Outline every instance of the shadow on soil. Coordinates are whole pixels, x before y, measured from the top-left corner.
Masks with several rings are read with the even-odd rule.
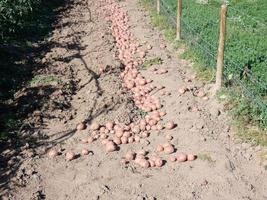
[[[48,100],[50,94],[56,90],[51,86],[38,86],[29,88],[25,87],[33,77],[36,71],[47,67],[46,65],[42,64],[38,61],[57,44],[44,41],[51,34],[60,18],[60,14],[74,5],[71,0],[63,0],[55,1],[49,0],[47,1],[42,1],[42,8],[36,13],[36,17],[33,21],[29,23],[29,27],[26,27],[26,32],[19,33],[15,36],[10,37],[7,41],[0,43],[0,178],[0,196],[10,189],[8,184],[11,178],[15,175],[17,170],[21,164],[21,160],[16,160],[17,156],[21,156],[21,147],[28,143],[29,143],[31,148],[41,145],[37,143],[38,137],[35,141],[31,138],[24,138],[19,134],[22,129],[36,129],[30,125],[32,124],[24,124],[21,122],[25,119],[37,109],[42,107],[44,103]],[[17,98],[17,92],[20,91],[20,94]],[[68,24],[64,24],[61,26],[68,26]]]
[[[51,34],[53,30],[71,26],[77,24],[93,22],[91,18],[86,21],[81,21],[58,23],[62,13],[78,4],[83,4],[85,8],[90,5],[82,1],[65,0],[55,1],[49,0],[44,3],[45,10],[38,14],[37,24],[33,31],[19,35],[13,40],[5,44],[0,44],[0,139],[0,196],[9,192],[14,184],[21,187],[25,185],[16,182],[11,184],[11,179],[16,176],[18,170],[22,163],[23,153],[25,149],[33,151],[37,147],[44,146],[49,149],[52,146],[62,142],[73,136],[76,130],[75,128],[63,132],[59,132],[47,138],[41,134],[38,134],[33,137],[29,136],[24,136],[22,132],[38,133],[40,127],[35,124],[25,123],[25,119],[28,119],[30,116],[35,115],[35,111],[41,110],[50,98],[50,95],[58,89],[56,86],[48,85],[41,85],[28,87],[29,83],[35,76],[37,71],[45,68],[52,63],[42,64],[41,60],[52,48],[57,47],[63,48],[69,52],[75,52],[70,55],[63,57],[53,58],[53,62],[63,62],[67,67],[70,61],[75,58],[80,60],[91,78],[88,83],[93,80],[101,95],[102,90],[98,81],[99,76],[87,66],[82,50],[86,49],[86,46],[82,46],[79,41],[79,37],[86,33],[76,30],[72,30],[65,38],[73,38],[67,42],[57,42],[44,40]],[[111,110],[117,106],[117,102],[113,102],[109,105],[105,105],[97,110],[94,107],[88,114],[88,118],[83,121],[89,123],[94,118],[106,111]],[[53,112],[44,118],[50,119],[54,118]],[[45,128],[45,125],[40,120],[41,128]],[[66,105],[64,109],[69,109],[71,105]],[[81,88],[75,88],[74,91],[78,90]],[[98,104],[95,100],[94,105]]]

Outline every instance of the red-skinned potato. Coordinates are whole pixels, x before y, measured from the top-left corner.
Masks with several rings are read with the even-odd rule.
[[[114,136],[113,141],[116,145],[120,145],[122,143],[120,138],[116,137],[115,138]]]
[[[88,143],[88,140],[84,138],[80,141],[84,144]]]
[[[53,149],[49,151],[48,154],[49,157],[52,158],[56,157],[58,155],[58,151],[57,151]]]
[[[170,146],[164,147],[164,151],[166,154],[170,154],[174,152],[174,148],[171,144]]]
[[[157,145],[156,150],[157,152],[161,152],[164,151],[164,147],[161,145]]]
[[[114,125],[114,123],[112,122],[108,122],[106,123],[106,127],[108,130],[112,130]]]
[[[174,128],[175,126],[175,125],[173,121],[169,121],[168,123],[167,121],[166,127],[169,131],[170,130]]]
[[[76,128],[77,130],[82,131],[80,130],[85,130],[86,129],[86,125],[83,121],[82,123],[79,123]]]
[[[90,152],[86,149],[82,149],[81,154],[82,155],[88,155],[89,153]]]
[[[125,159],[122,159],[121,162],[122,165],[125,165],[129,162]]]
[[[136,135],[134,137],[135,142],[140,142],[140,136]]]
[[[90,127],[91,130],[98,130],[100,128],[100,124],[96,122],[93,122]]]
[[[163,164],[163,160],[160,158],[156,158],[155,163],[156,167],[161,167]]]
[[[185,162],[187,159],[187,155],[184,153],[177,153],[176,158],[178,162]]]
[[[151,160],[148,160],[150,165],[150,167],[155,167],[155,161]]]
[[[128,160],[134,160],[135,158],[135,153],[131,151],[130,151],[126,153],[125,158]]]
[[[139,162],[140,166],[144,168],[149,168],[150,167],[150,163],[146,160],[145,159],[141,159]]]
[[[75,157],[76,155],[72,152],[67,152],[66,155],[66,160],[68,161],[70,161],[76,158]]]
[[[89,144],[93,142],[94,141],[93,137],[89,137],[87,140],[87,141]]]
[[[192,154],[188,154],[187,156],[187,160],[190,161],[192,161],[196,159],[196,156]]]
[[[106,146],[106,150],[107,152],[111,152],[115,151],[117,147],[116,147],[115,143],[114,143],[111,141],[107,143]]]
[[[176,161],[176,157],[173,155],[172,154],[169,158],[169,159],[171,162],[175,162]]]
[[[124,136],[120,138],[122,139],[121,140],[122,144],[127,144],[128,142],[128,138]]]

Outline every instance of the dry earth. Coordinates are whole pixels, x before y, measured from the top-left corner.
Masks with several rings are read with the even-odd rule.
[[[35,115],[41,115],[41,124],[39,133],[49,137],[45,144],[35,148],[25,147],[18,159],[23,160],[15,176],[9,180],[7,187],[1,189],[2,199],[22,200],[33,199],[64,200],[93,199],[109,199],[136,200],[143,199],[174,200],[178,199],[185,200],[201,199],[206,200],[262,200],[267,199],[267,172],[261,165],[260,155],[264,155],[265,149],[251,146],[235,139],[229,124],[229,120],[222,107],[212,98],[204,99],[196,96],[194,92],[203,91],[208,94],[212,85],[205,85],[193,78],[194,74],[191,70],[192,63],[179,58],[174,49],[165,41],[162,33],[151,26],[149,13],[143,9],[137,0],[116,1],[123,11],[128,12],[130,30],[141,45],[144,50],[149,43],[153,48],[147,52],[146,60],[160,58],[162,63],[141,70],[142,75],[153,80],[152,85],[165,87],[164,89],[152,91],[154,95],[160,98],[167,115],[163,117],[163,123],[172,120],[178,125],[173,130],[152,131],[150,136],[137,143],[121,145],[119,150],[111,153],[106,153],[105,149],[99,141],[88,144],[82,144],[81,140],[88,137],[91,133],[88,129],[81,131],[76,131],[76,125],[82,121],[89,125],[93,121],[97,121],[104,125],[109,120],[119,123],[128,123],[138,120],[143,114],[134,105],[131,93],[122,86],[120,75],[124,67],[117,55],[116,41],[111,34],[111,23],[105,21],[102,9],[106,2],[93,0],[86,4],[83,0],[75,0],[70,8],[63,13],[53,34],[49,40],[57,42],[54,48],[43,58],[42,62],[49,63],[49,67],[39,73],[55,75],[70,86],[69,93],[59,86],[50,96],[49,105],[42,110],[36,111]],[[143,149],[154,155],[156,145],[167,142],[166,135],[172,135],[171,143],[175,146],[177,152],[193,153],[199,156],[195,161],[182,163],[169,161],[169,156],[161,155],[165,161],[164,165],[160,168],[152,168],[144,169],[132,162],[128,164],[121,164],[121,160],[128,150],[138,151]],[[69,162],[65,160],[65,153],[71,150],[79,154],[83,148],[87,148],[92,152],[87,156],[80,156],[74,160]],[[50,148],[61,150],[61,155],[51,159],[46,155]],[[156,67],[169,70],[165,75],[156,74],[152,69]],[[191,90],[182,95],[177,90],[184,86],[191,86]],[[162,95],[162,91],[170,92],[170,95]],[[99,75],[100,68],[105,69],[104,73]],[[160,47],[162,43],[166,44],[166,48]],[[199,108],[195,113],[192,108]],[[58,108],[54,106],[62,102]]]

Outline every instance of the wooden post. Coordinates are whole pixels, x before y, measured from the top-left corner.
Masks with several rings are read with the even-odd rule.
[[[157,0],[157,13],[159,16],[160,12],[160,0]]]
[[[181,40],[181,22],[182,6],[182,0],[177,0],[177,15],[176,30],[176,38],[177,40]]]
[[[223,80],[224,62],[224,48],[225,44],[226,26],[227,6],[226,3],[221,6],[220,17],[220,29],[219,42],[217,60],[217,65],[216,80],[215,89],[217,92],[220,88],[221,90]]]

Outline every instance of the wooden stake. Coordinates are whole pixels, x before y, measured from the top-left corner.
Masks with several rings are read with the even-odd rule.
[[[226,26],[227,6],[227,5],[224,4],[221,6],[220,17],[220,29],[219,42],[217,60],[217,66],[216,79],[215,90],[217,91],[221,89],[223,80],[224,62],[224,48],[225,44]]]
[[[157,0],[157,13],[159,16],[160,12],[160,0]]]
[[[177,0],[177,15],[176,30],[176,38],[177,40],[181,40],[181,22],[182,6],[182,0]]]

